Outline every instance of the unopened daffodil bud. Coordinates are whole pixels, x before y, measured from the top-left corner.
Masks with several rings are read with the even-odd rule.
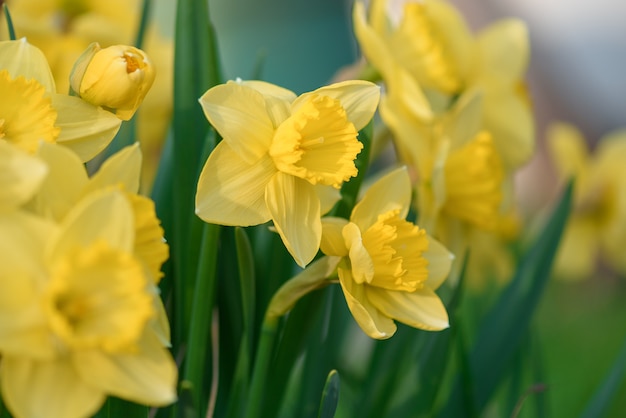
[[[102,49],[98,44],[94,42],[80,57],[75,64],[70,77],[70,82],[73,92],[89,103],[106,108],[111,111],[122,120],[129,120],[134,114],[152,85],[155,78],[155,70],[150,60],[143,51],[131,46],[117,45]]]

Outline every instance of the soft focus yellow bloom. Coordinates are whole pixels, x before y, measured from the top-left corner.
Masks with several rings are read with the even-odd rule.
[[[264,82],[231,82],[209,89],[200,100],[207,118],[224,139],[210,155],[199,178],[196,200],[196,214],[205,221],[218,224],[244,226],[261,224],[272,220],[286,247],[299,265],[304,266],[310,262],[318,251],[321,237],[320,215],[331,207],[320,202],[319,187],[338,188],[358,172],[353,162],[363,146],[357,139],[357,134],[372,118],[379,100],[379,87],[364,81],[349,81],[331,85],[297,97],[293,92]]]
[[[30,153],[34,153],[41,141],[60,144],[70,148],[79,155],[82,161],[88,161],[108,145],[119,129],[121,122],[110,113],[75,97],[55,93],[54,83],[47,61],[39,49],[22,40],[0,42],[0,89],[3,93],[0,103],[0,139],[7,141]]]
[[[48,171],[45,163],[39,159],[28,154],[18,148],[13,146],[0,139],[0,213],[15,209],[22,205],[32,198],[41,185]]]
[[[153,84],[156,74],[152,63],[143,51],[131,46],[117,45],[103,49],[95,42],[79,58],[70,76],[70,83],[73,90],[86,101],[97,106],[101,106],[112,111],[122,120],[128,120],[132,117]]]
[[[323,218],[323,236],[320,248],[326,255],[344,257],[338,266],[339,280],[349,308],[360,327],[372,338],[383,339],[391,337],[396,331],[395,320],[417,328],[428,330],[440,330],[448,327],[448,317],[445,307],[435,292],[449,273],[453,257],[445,247],[431,237],[421,228],[405,220],[410,206],[411,196],[411,183],[406,169],[402,168],[389,173],[374,184],[354,208],[349,220],[331,217]]]
[[[0,383],[5,403],[15,417],[53,417],[66,418],[91,416],[101,406],[108,394],[150,405],[164,405],[175,401],[177,372],[173,359],[152,328],[157,314],[151,274],[133,253],[135,229],[131,206],[120,191],[111,190],[91,194],[74,206],[60,224],[17,211],[0,216],[0,251],[7,256],[0,265],[0,353],[2,357]]]
[[[359,1],[355,2],[353,17],[355,33],[364,55],[371,65],[379,71],[391,94],[404,96],[402,103],[409,106],[423,96],[427,99],[434,113],[445,112],[458,96],[471,89],[480,89],[484,96],[484,106],[481,117],[484,128],[493,134],[496,146],[506,168],[511,169],[518,167],[528,161],[534,151],[534,123],[522,80],[528,64],[529,50],[527,30],[523,22],[513,19],[501,20],[473,36],[462,18],[452,5],[443,0],[407,1],[399,4],[388,0],[373,0],[367,17],[364,4]],[[415,88],[406,84],[407,78],[425,92],[416,96]]]
[[[565,180],[574,176],[574,204],[556,260],[555,271],[561,277],[567,279],[582,279],[590,277],[594,271],[597,260],[601,258],[622,274],[626,274],[626,263],[623,254],[626,243],[626,167],[624,163],[626,156],[626,132],[618,131],[602,138],[594,154],[590,155],[584,139],[578,130],[571,125],[560,123],[552,126],[548,133],[548,142],[554,162],[561,178]]]
[[[30,205],[34,212],[48,218],[61,221],[78,201],[91,193],[108,188],[117,188],[123,191],[131,207],[135,221],[135,253],[150,270],[155,284],[162,276],[161,267],[169,255],[168,247],[163,238],[163,231],[157,218],[153,202],[149,198],[138,195],[141,160],[139,144],[127,147],[107,159],[101,166],[98,172],[89,178],[84,166],[78,158],[70,151],[58,146],[43,144],[37,154],[48,166],[48,175]]]

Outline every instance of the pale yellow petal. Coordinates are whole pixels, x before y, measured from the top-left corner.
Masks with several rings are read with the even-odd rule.
[[[494,78],[497,82],[514,84],[523,77],[527,69],[530,56],[528,29],[525,23],[518,19],[501,19],[480,32],[477,37],[477,67],[475,71],[484,78]]]
[[[33,361],[26,358],[4,356],[2,360],[1,379],[3,399],[14,416],[25,418],[80,418],[94,415],[104,402],[106,397],[103,391],[88,384],[79,377],[68,358],[60,358],[54,361]]]
[[[361,50],[367,61],[381,73],[385,79],[390,78],[395,61],[390,49],[381,35],[371,26],[367,23],[367,19],[365,6],[362,1],[355,1],[352,15],[355,35],[358,41]],[[385,19],[384,12],[381,1],[376,1],[372,7],[372,16],[374,20],[374,24],[381,22]],[[381,30],[382,24],[377,24],[377,29]]]
[[[554,271],[556,276],[561,279],[576,281],[590,278],[595,270],[599,249],[600,236],[596,225],[589,220],[572,217],[568,221],[565,231],[560,243],[554,263]]]
[[[110,157],[102,164],[97,173],[92,176],[86,189],[85,193],[109,186],[115,186],[122,185],[125,191],[132,193],[137,193],[139,189],[140,176],[141,170],[142,156],[139,144],[138,142],[134,144],[126,147]]]
[[[152,406],[164,406],[176,401],[177,367],[170,353],[150,330],[147,330],[139,343],[137,351],[132,353],[125,353],[109,354],[95,350],[86,350],[78,352],[74,357],[74,364],[80,376],[87,384],[92,385],[109,394],[135,402]]]
[[[272,121],[274,127],[278,126],[291,115],[291,103],[297,98],[296,94],[289,90],[264,81],[237,81],[242,85],[250,87],[256,90],[262,94],[266,103],[266,109],[268,114]]]
[[[171,332],[169,320],[168,316],[161,298],[158,296],[154,298],[155,309],[157,313],[155,319],[149,323],[150,328],[155,335],[158,339],[163,347],[171,347]]]
[[[370,303],[366,296],[365,285],[360,285],[354,282],[349,270],[339,267],[338,271],[341,287],[343,292],[349,309],[355,320],[363,331],[372,338],[379,339],[387,339],[394,335],[397,328],[392,319],[386,316]]]
[[[585,140],[580,131],[572,125],[564,123],[554,123],[549,128],[547,134],[547,143],[551,156],[562,179],[566,179],[571,176],[585,175],[590,163],[589,158],[589,151]]]
[[[300,96],[293,102],[292,108],[292,112],[299,108],[300,105],[306,102],[311,95],[317,94],[330,97],[334,99],[339,100],[342,106],[346,111],[348,120],[354,125],[357,131],[361,129],[370,122],[377,108],[380,98],[380,87],[368,81],[360,80],[350,80],[325,86]]]
[[[277,231],[280,235],[285,246],[298,265],[305,267],[315,256],[319,250],[322,232],[320,217],[320,203],[313,185],[304,180],[279,172],[268,183],[265,196],[266,203]]]
[[[252,165],[267,154],[274,132],[274,128],[272,120],[268,114],[264,97],[260,92],[252,88],[236,83],[227,83],[210,88],[199,100],[207,119],[240,158]]]
[[[196,214],[206,222],[224,225],[239,226],[257,225],[267,222],[271,217],[265,203],[265,189],[270,180],[277,172],[272,159],[267,155],[253,164],[248,164],[223,141],[217,146],[209,157],[203,168],[199,178],[196,196]]]
[[[52,103],[58,113],[56,125],[62,129],[56,142],[71,149],[78,154],[83,162],[89,161],[99,153],[113,140],[121,125],[121,120],[111,113],[75,97],[65,95],[55,94],[52,98]]]
[[[34,79],[38,82],[43,85],[47,92],[52,93],[56,91],[54,79],[47,61],[41,50],[27,42],[26,37],[21,39],[12,41],[4,41],[0,42],[0,68],[8,70],[12,78],[23,76],[27,79]]]
[[[366,290],[366,295],[372,304],[384,315],[410,326],[421,329],[434,331],[444,329],[449,327],[448,315],[444,305],[440,299],[432,289],[425,288],[412,292],[390,291],[369,286]]]
[[[332,217],[325,217],[321,219],[322,225],[322,236],[320,248],[323,253],[330,256],[338,256],[342,257],[348,255],[348,248],[346,248],[345,242],[342,233],[343,228],[348,224],[348,221],[342,218]]]
[[[111,247],[126,252],[132,252],[134,243],[134,220],[130,204],[121,191],[113,190],[107,190],[90,194],[77,203],[66,216],[61,225],[61,233],[57,238],[52,240],[46,254],[48,260],[53,263],[60,258],[80,248],[86,247],[95,242],[102,240]]]
[[[45,162],[38,158],[32,156],[18,148],[9,144],[5,141],[0,141],[0,211],[11,210],[16,208],[27,202],[35,193],[40,187],[48,172]]]
[[[368,251],[363,244],[363,239],[361,232],[356,224],[349,222],[342,230],[342,234],[346,247],[349,251],[349,257],[352,274],[352,279],[358,284],[369,283],[373,280],[375,272],[374,269],[374,262]]]
[[[367,230],[377,220],[378,216],[392,210],[400,210],[399,217],[405,219],[409,211],[411,199],[411,183],[406,166],[402,166],[386,174],[374,183],[365,193],[361,200],[354,208],[351,217],[351,221],[357,224],[362,231]]]
[[[428,249],[421,255],[428,260],[428,279],[424,284],[434,291],[439,287],[448,276],[454,257],[443,244],[428,235]]]
[[[315,190],[317,194],[320,201],[320,211],[322,215],[328,213],[341,198],[340,190],[339,190],[332,186],[328,186],[317,183],[315,186]]]
[[[48,166],[49,173],[43,183],[42,187],[32,203],[33,210],[42,215],[60,221],[77,201],[88,181],[88,176],[84,166],[78,155],[69,149],[58,145],[42,143],[37,154]]]
[[[455,104],[449,116],[445,125],[445,132],[447,136],[451,141],[450,148],[454,150],[462,147],[475,137],[482,127],[483,101],[483,95],[481,90],[477,89],[473,89],[465,92],[461,95]]]
[[[392,96],[391,100],[397,100],[402,106],[404,111],[411,117],[416,119],[415,122],[421,123],[425,124],[432,119],[434,115],[430,104],[427,98],[419,84],[415,78],[411,76],[407,70],[401,67],[398,67],[393,69],[392,76],[387,80],[388,90],[388,95]]]

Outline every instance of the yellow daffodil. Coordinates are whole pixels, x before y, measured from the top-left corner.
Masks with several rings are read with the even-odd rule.
[[[553,124],[548,133],[548,142],[554,162],[561,178],[565,180],[574,176],[574,204],[556,260],[555,271],[562,278],[576,280],[591,277],[599,258],[605,261],[622,274],[626,273],[626,263],[622,252],[626,245],[626,167],[623,162],[626,157],[626,131],[618,131],[602,138],[595,152],[591,155],[582,135],[574,126],[562,123]]]
[[[196,214],[205,221],[218,224],[243,226],[256,225],[272,220],[286,247],[299,265],[304,266],[310,262],[318,251],[321,237],[320,215],[331,207],[320,203],[317,187],[337,189],[358,172],[353,162],[363,146],[357,139],[357,134],[372,118],[379,100],[379,88],[372,83],[361,81],[349,81],[326,86],[298,97],[292,92],[265,82],[231,82],[211,88],[201,97],[200,102],[207,118],[224,139],[210,155],[199,178],[196,200]]]
[[[435,292],[449,273],[453,257],[442,244],[432,238],[422,229],[406,220],[411,200],[411,185],[407,170],[402,168],[389,173],[374,184],[354,208],[349,220],[327,217],[322,219],[323,231],[321,249],[327,256],[342,257],[337,268],[340,283],[349,308],[360,327],[372,338],[383,339],[391,337],[396,331],[395,320],[417,328],[428,330],[440,330],[448,327],[448,317],[445,307]]]
[[[128,120],[132,117],[153,84],[156,75],[154,67],[145,52],[132,46],[118,45],[112,46],[102,49],[98,43],[93,43],[79,58],[70,76],[70,83],[73,91],[86,101],[94,105],[103,107],[112,111],[122,120]]]
[[[419,102],[426,98],[434,113],[445,112],[458,96],[471,89],[480,89],[484,95],[484,105],[481,117],[484,128],[493,134],[495,145],[507,169],[516,168],[528,161],[534,149],[534,125],[527,93],[522,81],[528,62],[529,51],[527,30],[523,22],[513,19],[500,20],[473,37],[462,18],[452,5],[442,0],[409,1],[398,4],[389,0],[372,0],[367,17],[364,4],[360,1],[355,2],[353,17],[355,33],[364,55],[371,65],[379,71],[391,94],[403,96],[401,102],[413,112],[423,106]],[[406,78],[410,79],[419,87],[407,86]],[[416,94],[416,89],[423,89],[423,93]]]
[[[2,357],[0,384],[5,404],[14,416],[22,418],[41,417],[62,418],[85,417],[93,415],[110,395],[149,405],[165,405],[175,401],[177,372],[175,362],[150,325],[155,319],[155,294],[150,273],[133,253],[135,230],[133,213],[129,202],[119,190],[110,190],[91,194],[74,206],[60,224],[17,211],[0,216],[0,251],[7,256],[0,265],[0,353]]]
[[[45,217],[59,221],[63,220],[69,211],[75,206],[78,201],[91,193],[108,188],[120,188],[129,201],[135,220],[135,253],[148,266],[156,284],[163,275],[160,270],[162,265],[167,259],[169,254],[168,247],[163,238],[163,230],[156,216],[154,204],[149,198],[138,195],[141,161],[141,153],[138,144],[127,147],[107,159],[90,179],[84,166],[76,155],[65,148],[43,143],[36,155],[48,165],[48,174],[30,205],[35,212]]]
[[[70,148],[79,155],[82,161],[88,161],[108,145],[119,129],[120,121],[109,112],[88,103],[78,98],[55,93],[54,81],[47,62],[40,50],[22,40],[0,42],[0,89],[3,93],[0,106],[0,138],[13,144],[33,154],[41,141],[60,144]]]

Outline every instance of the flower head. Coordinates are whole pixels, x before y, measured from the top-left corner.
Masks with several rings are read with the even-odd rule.
[[[95,42],[78,59],[70,77],[71,88],[84,100],[94,105],[103,107],[111,110],[122,120],[128,120],[132,117],[153,84],[155,77],[155,69],[146,54],[141,50],[131,46],[119,45],[111,46],[103,49]]]
[[[196,198],[196,212],[203,221],[226,225],[244,226],[261,224],[272,220],[285,245],[298,264],[303,266],[312,260],[318,250],[321,237],[320,215],[331,207],[323,197],[328,193],[319,193],[319,188],[338,188],[357,173],[354,161],[363,146],[357,139],[358,131],[366,125],[373,116],[379,97],[379,88],[371,83],[362,81],[350,81],[331,85],[297,97],[290,91],[264,82],[231,82],[211,88],[199,100],[207,118],[224,139],[214,150],[207,161],[200,176]]]
[[[323,233],[321,248],[325,255],[343,257],[338,266],[339,280],[350,310],[363,331],[373,338],[382,339],[391,337],[396,329],[393,319],[417,328],[429,330],[440,330],[448,326],[448,317],[444,306],[435,291],[448,275],[453,257],[442,245],[431,237],[422,229],[406,220],[411,198],[411,185],[406,169],[402,168],[389,173],[372,186],[353,210],[349,220],[329,217],[322,219]]]

